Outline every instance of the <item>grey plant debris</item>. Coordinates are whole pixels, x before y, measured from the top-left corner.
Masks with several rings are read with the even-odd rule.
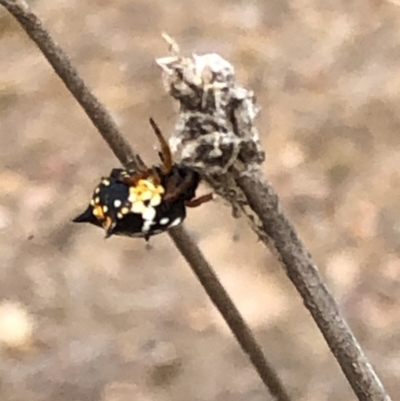
[[[243,174],[248,170],[259,166],[264,160],[265,156],[260,143],[259,134],[254,125],[254,120],[257,115],[258,111],[254,101],[254,93],[236,84],[233,66],[217,54],[209,54],[201,56],[194,55],[191,59],[177,56],[162,58],[157,60],[163,71],[164,83],[169,93],[180,102],[181,107],[175,131],[170,140],[171,149],[178,155],[182,162],[207,176],[215,176],[216,180],[229,170],[237,174]]]
[[[259,110],[255,103],[254,93],[236,83],[234,67],[219,55],[214,53],[200,56],[184,57],[178,54],[157,59],[157,64],[162,68],[164,85],[169,94],[180,102],[180,110],[175,130],[170,139],[170,147],[178,160],[199,172],[215,191],[219,195],[230,203],[233,209],[233,214],[236,218],[241,214],[245,215],[260,238],[267,240],[258,217],[249,206],[245,196],[235,180],[240,177],[254,174],[265,160],[265,153],[261,146],[259,134],[254,122]],[[173,47],[177,53],[177,45]]]

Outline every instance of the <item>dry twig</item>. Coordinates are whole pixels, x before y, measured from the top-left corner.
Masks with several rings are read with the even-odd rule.
[[[31,10],[24,0],[0,0],[0,4],[4,6],[15,18],[30,37],[40,49],[56,72],[87,114],[122,164],[132,168],[139,168],[143,165],[141,160],[122,135],[108,112],[92,93],[71,63],[69,59],[63,51],[54,41],[35,14]],[[191,267],[214,304],[220,312],[238,341],[243,350],[249,357],[259,375],[275,399],[279,401],[289,401],[290,399],[274,370],[268,363],[264,356],[251,331],[221,284],[210,266],[197,246],[185,231],[184,227],[180,226],[170,230],[170,235],[175,244]]]
[[[299,293],[323,335],[359,400],[366,401],[390,401],[389,397],[345,320],[340,313],[337,305],[321,279],[318,270],[289,220],[283,212],[277,195],[263,174],[260,166],[264,160],[264,153],[260,146],[258,132],[254,126],[254,120],[258,110],[255,105],[253,93],[237,85],[232,65],[218,55],[212,54],[187,58],[174,54],[157,61],[163,71],[165,85],[169,94],[180,102],[180,110],[179,117],[171,143],[174,152],[179,154],[182,161],[188,166],[197,170],[219,194],[231,204],[235,212],[239,211],[247,218],[251,226],[258,236],[275,254]]]

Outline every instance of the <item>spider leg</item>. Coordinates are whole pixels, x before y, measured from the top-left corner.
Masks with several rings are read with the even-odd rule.
[[[167,184],[166,191],[166,192],[163,199],[167,202],[173,202],[183,193],[191,186],[193,177],[192,174],[188,174],[178,186],[177,184],[179,181],[178,177],[176,176],[171,177]]]
[[[163,167],[164,173],[168,174],[171,171],[173,163],[172,155],[169,146],[162,133],[155,121],[151,118],[149,120],[152,127],[156,135],[161,146],[161,151],[159,154],[161,160],[163,164]]]
[[[204,203],[212,200],[213,199],[214,199],[213,193],[209,193],[193,199],[189,201],[186,201],[185,204],[186,207],[193,207],[191,208],[197,207]]]

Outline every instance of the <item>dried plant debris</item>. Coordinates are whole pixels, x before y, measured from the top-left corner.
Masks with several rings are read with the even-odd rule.
[[[170,140],[171,150],[183,164],[199,172],[218,194],[231,203],[235,217],[243,211],[258,234],[264,237],[258,217],[249,208],[245,197],[235,180],[241,176],[257,172],[265,158],[265,154],[261,146],[258,132],[253,123],[259,110],[255,103],[254,93],[236,84],[234,66],[217,54],[196,55],[185,57],[175,54],[157,60],[158,65],[162,68],[164,84],[167,90],[180,104],[180,110],[175,130]]]
[[[242,172],[253,164],[259,165],[264,159],[264,153],[260,145],[259,135],[253,123],[258,111],[254,103],[254,93],[239,86],[235,83],[234,69],[232,65],[217,54],[208,54],[201,56],[194,56],[190,58],[175,56],[158,59],[157,62],[163,70],[164,83],[169,93],[180,102],[181,108],[175,132],[170,141],[172,151],[180,156],[182,162],[189,166],[197,169],[205,175],[221,175],[227,172]]]

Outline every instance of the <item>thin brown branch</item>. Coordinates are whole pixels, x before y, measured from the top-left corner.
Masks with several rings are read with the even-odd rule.
[[[360,400],[382,400],[389,401],[390,399],[378,377],[344,318],[342,317],[335,301],[322,281],[317,268],[298,236],[293,226],[282,210],[279,200],[272,187],[259,173],[249,177],[244,176],[237,179],[237,183],[246,195],[250,206],[262,220],[263,227],[280,257],[282,263],[285,267],[288,276],[302,297],[306,306],[313,317],[331,350],[338,361],[354,391]]]
[[[100,103],[80,77],[67,56],[51,37],[38,18],[29,8],[26,2],[21,0],[0,0],[0,4],[4,6],[15,18],[30,37],[35,42],[66,86],[80,104],[122,164],[126,166],[139,169],[143,166],[141,159],[134,151],[120,132],[117,126],[104,106]],[[289,401],[290,399],[274,370],[267,361],[260,347],[257,343],[250,329],[215,274],[213,270],[195,243],[186,232],[183,226],[171,229],[170,235],[175,244],[191,267],[208,295],[223,317],[245,353],[247,353],[252,363],[262,380],[277,401]]]
[[[180,102],[181,110],[172,141],[185,164],[199,171],[215,190],[231,204],[235,212],[240,211],[245,215],[259,238],[271,249],[283,266],[288,276],[303,299],[305,305],[311,314],[359,400],[366,401],[389,401],[390,398],[340,311],[333,298],[324,284],[310,255],[300,240],[293,226],[282,210],[278,197],[264,176],[260,167],[265,157],[260,145],[258,132],[254,125],[254,119],[258,111],[254,104],[253,93],[235,84],[234,69],[225,59],[215,54],[185,58],[175,54],[157,61],[163,70],[165,85],[172,96]]]
[[[188,234],[183,226],[180,226],[170,230],[170,236],[181,253],[189,264],[213,303],[218,309],[245,353],[247,353],[253,365],[273,396],[278,400],[284,400],[289,401],[290,399],[279,378],[272,367],[268,365],[262,351],[253,334],[223,286],[214,272],[212,267],[204,257],[196,244]]]

